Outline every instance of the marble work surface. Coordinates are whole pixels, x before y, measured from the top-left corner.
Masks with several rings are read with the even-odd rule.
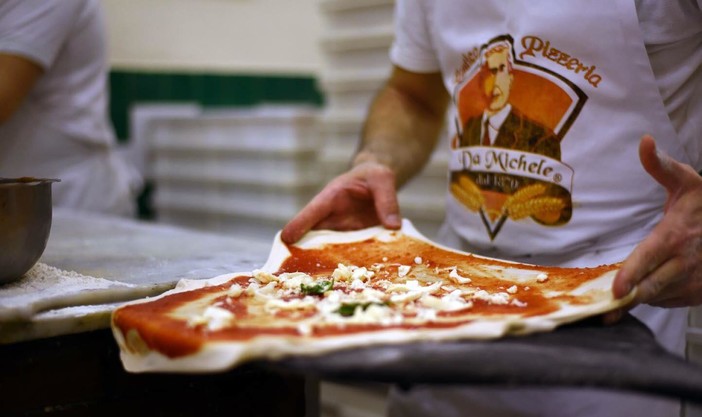
[[[70,272],[56,281],[56,285],[48,285],[44,282],[29,282],[27,275],[17,283],[0,286],[0,344],[16,342],[98,329],[108,327],[111,311],[125,301],[159,294],[174,287],[180,279],[205,279],[231,272],[249,271],[264,265],[270,246],[237,237],[198,232],[175,227],[126,219],[118,219],[56,209],[54,213],[50,239],[39,263]]]
[[[270,246],[231,236],[224,236],[188,230],[171,226],[121,219],[107,218],[56,210],[48,245],[40,261],[55,267],[85,275],[138,285],[174,286],[179,279],[204,279],[231,272],[246,271],[262,266],[268,255]]]

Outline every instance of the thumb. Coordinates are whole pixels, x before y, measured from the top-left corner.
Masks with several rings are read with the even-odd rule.
[[[639,150],[639,157],[643,167],[648,174],[652,177],[669,192],[671,193],[678,189],[680,185],[680,171],[679,163],[663,152],[658,150],[654,139],[649,135],[644,135],[640,141]]]

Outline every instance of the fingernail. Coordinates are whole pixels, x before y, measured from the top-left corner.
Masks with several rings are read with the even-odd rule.
[[[633,284],[629,284],[631,283],[627,284],[626,284],[624,288],[624,295],[628,295],[629,294],[633,291],[634,287]]]
[[[617,291],[615,291],[615,298],[621,298],[627,295],[631,292],[633,287],[631,283],[625,283],[627,284],[623,284],[618,287],[620,289]]]
[[[399,216],[395,214],[390,214],[385,217],[386,224],[390,225],[399,226],[401,225],[401,222]]]

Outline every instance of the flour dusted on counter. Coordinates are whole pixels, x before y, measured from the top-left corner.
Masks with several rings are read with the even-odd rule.
[[[82,284],[91,285],[101,285],[107,287],[115,283],[114,282],[90,276],[83,275],[74,271],[67,271],[42,263],[37,263],[19,280],[2,287],[2,290],[11,289],[15,287],[18,289],[42,289],[50,286],[68,282],[73,285],[78,285]]]
[[[143,296],[144,289],[134,285],[81,274],[74,271],[67,271],[42,263],[38,263],[23,276],[20,280],[0,286],[0,321],[11,321],[30,320],[36,313],[56,308],[105,303],[135,298],[135,296]]]

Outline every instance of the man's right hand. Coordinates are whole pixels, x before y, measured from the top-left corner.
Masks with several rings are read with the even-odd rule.
[[[281,235],[282,240],[287,243],[293,243],[299,240],[304,234],[313,229],[350,230],[356,230],[381,224],[385,227],[391,229],[399,229],[401,225],[395,182],[395,176],[392,170],[385,165],[375,162],[364,162],[335,178],[300,211],[283,229]]]
[[[353,168],[333,180],[317,195],[282,229],[281,239],[287,243],[294,243],[311,229],[356,230],[380,224],[389,229],[400,229],[401,223],[396,189],[418,172],[428,161],[444,123],[446,109],[450,101],[440,72],[416,73],[394,66],[390,77],[371,104],[363,130],[361,145],[353,160]]]

